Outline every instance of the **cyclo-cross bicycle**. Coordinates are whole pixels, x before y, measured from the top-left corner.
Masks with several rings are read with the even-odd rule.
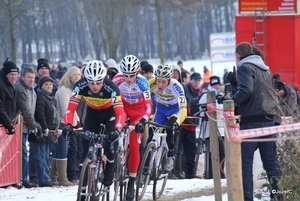
[[[164,169],[164,164],[166,160],[168,151],[169,149],[166,140],[167,132],[166,134],[166,129],[173,130],[172,140],[174,143],[174,135],[175,131],[171,127],[153,122],[146,122],[150,125],[149,127],[153,132],[152,140],[147,146],[142,159],[138,173],[136,184],[136,201],[140,201],[144,195],[149,184],[151,179],[153,182],[153,188],[152,192],[153,200],[158,200],[162,194],[166,185],[168,177],[168,173]]]
[[[125,200],[126,193],[126,189],[129,177],[128,173],[127,162],[129,154],[129,150],[130,132],[135,129],[135,126],[133,126],[129,125],[129,120],[127,120],[127,124],[124,126],[119,138],[119,142],[117,158],[115,161],[116,163],[116,167],[113,186],[114,188],[114,195],[113,200],[116,201],[118,200],[118,196],[120,201]],[[140,139],[139,135],[137,139]]]
[[[106,156],[104,155],[103,140],[108,139],[108,135],[104,134],[105,125],[101,124],[100,127],[100,132],[97,134],[93,132],[85,131],[74,131],[73,134],[80,135],[90,140],[89,150],[87,156],[82,165],[81,170],[77,195],[77,201],[83,201],[81,200],[88,201],[109,201],[109,188],[105,187],[102,183],[104,176],[105,165],[107,160]],[[110,150],[113,151],[114,143],[115,142],[111,142],[110,146]]]

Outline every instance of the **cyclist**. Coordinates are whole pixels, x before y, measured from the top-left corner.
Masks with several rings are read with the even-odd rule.
[[[126,200],[130,200],[130,201],[134,199],[134,184],[138,169],[140,161],[140,145],[137,140],[138,136],[137,133],[140,133],[140,141],[144,132],[145,122],[148,121],[151,115],[151,107],[152,107],[149,83],[146,78],[139,74],[138,73],[140,69],[140,63],[138,58],[133,55],[128,55],[123,58],[120,65],[120,69],[123,74],[118,74],[112,79],[119,87],[122,99],[124,105],[124,109],[127,115],[130,119],[130,125],[135,125],[135,130],[132,131],[130,135],[130,141],[129,146],[130,152],[128,161],[129,179],[126,197]]]
[[[176,79],[172,78],[173,72],[173,67],[165,63],[158,66],[155,71],[155,78],[149,80],[150,88],[150,92],[155,94],[157,98],[156,111],[154,118],[154,122],[167,125],[172,127],[177,133],[179,127],[185,119],[187,115],[187,103],[184,90],[182,86]],[[172,131],[167,130],[167,138],[166,138],[169,149],[167,161],[164,167],[165,171],[172,171],[174,164],[174,144],[171,140],[172,136]]]
[[[72,130],[73,117],[79,102],[82,97],[86,100],[87,108],[83,130],[97,133],[100,129],[100,124],[104,124],[106,129],[104,133],[108,133],[108,142],[104,142],[104,153],[107,157],[106,168],[103,182],[104,186],[109,186],[113,183],[115,153],[117,152],[118,144],[117,139],[125,123],[125,118],[123,105],[118,87],[113,83],[110,79],[106,78],[106,70],[102,62],[97,60],[90,60],[87,65],[84,72],[85,77],[79,80],[75,85],[69,103],[68,108],[64,116],[66,127],[64,128],[64,132]],[[89,146],[89,141],[85,139],[82,139],[83,152],[81,156],[86,157]],[[114,144],[114,154],[110,150],[110,143],[116,141]]]

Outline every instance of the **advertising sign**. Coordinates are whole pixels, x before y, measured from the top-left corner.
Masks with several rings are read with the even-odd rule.
[[[248,12],[253,12],[258,8],[262,8],[266,11],[273,12],[288,12],[297,13],[297,0],[239,0],[239,13]]]
[[[215,33],[210,35],[210,45],[211,49],[220,48],[224,47],[235,46],[236,37],[234,32],[229,32],[231,33]]]
[[[226,49],[221,49],[215,50],[211,50],[211,61],[214,62],[222,62],[235,61],[235,48],[233,47],[234,48]]]

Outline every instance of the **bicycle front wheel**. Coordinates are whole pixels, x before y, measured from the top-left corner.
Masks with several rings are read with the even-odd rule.
[[[92,185],[92,192],[91,201],[109,201],[109,189],[102,184],[103,179],[104,177],[104,173],[105,165],[104,161],[100,160],[97,164],[97,165],[90,169],[92,177],[93,182]]]
[[[78,188],[77,197],[77,201],[82,201],[82,200],[86,201],[90,201],[91,187],[91,185],[90,176],[88,175],[89,171],[88,169],[90,168],[91,160],[90,158],[86,158],[82,166],[80,175]]]
[[[153,143],[149,143],[144,153],[142,161],[141,161],[138,173],[136,184],[136,201],[140,201],[143,197],[150,182],[151,172],[152,168],[152,164],[151,163],[155,149],[155,144]]]
[[[153,174],[153,181],[154,179],[153,188],[153,200],[158,200],[161,196],[165,188],[167,182],[168,176],[168,172],[164,171],[164,164],[166,160],[167,156],[167,151],[168,151],[166,147],[164,147],[161,153],[161,155],[158,161],[157,162],[157,157],[156,157]]]

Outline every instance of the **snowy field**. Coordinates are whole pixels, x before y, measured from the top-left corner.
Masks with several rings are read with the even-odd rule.
[[[3,201],[51,201],[75,201],[77,192],[77,185],[72,187],[42,187],[27,189],[23,188],[19,190],[13,187],[10,187],[6,189],[0,188],[0,200]],[[161,199],[168,197],[171,195],[184,194],[194,193],[192,194],[197,196],[187,199],[172,199],[172,201],[214,201],[215,199],[213,195],[203,196],[204,192],[208,189],[213,189],[213,179],[206,180],[202,179],[186,179],[182,180],[168,180],[164,193]],[[152,196],[151,191],[147,191],[143,199],[144,200],[152,200]],[[223,194],[222,199],[224,201],[228,201],[227,194]],[[222,179],[221,184],[223,187],[226,186],[226,179]],[[265,199],[261,199],[261,201],[269,201],[267,193]],[[259,201],[257,198],[253,201]]]

